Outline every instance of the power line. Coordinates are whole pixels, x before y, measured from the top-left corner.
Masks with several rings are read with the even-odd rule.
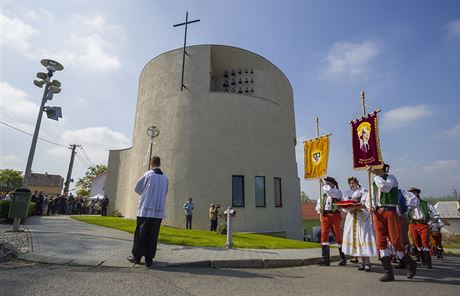
[[[16,127],[2,121],[0,121],[0,123],[11,128],[28,135],[33,136],[33,134]],[[67,149],[68,147],[52,141],[39,137],[37,138],[43,141],[48,142],[48,143],[56,145]]]
[[[83,155],[88,162],[89,163],[93,166],[95,166],[94,164],[89,157],[83,147],[83,146],[80,145],[79,147]]]
[[[86,167],[84,168],[89,168],[91,166],[81,155],[78,151],[76,151],[76,155],[78,160]]]

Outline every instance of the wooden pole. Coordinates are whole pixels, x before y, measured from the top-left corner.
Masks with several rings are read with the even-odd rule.
[[[368,170],[368,186],[369,198],[370,206],[371,210],[373,206],[373,201],[372,196],[373,196],[372,192],[371,175],[371,174]],[[362,107],[363,116],[366,115],[365,100],[365,95],[364,91],[361,91]],[[371,223],[373,223],[373,219],[371,219]]]
[[[322,191],[321,181],[321,178],[318,180],[319,184],[319,192],[320,210],[320,222],[321,220],[323,209]],[[319,119],[317,115],[316,120],[316,137],[319,138]]]

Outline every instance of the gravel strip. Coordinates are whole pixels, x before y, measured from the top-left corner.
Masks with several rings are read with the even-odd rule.
[[[11,224],[0,223],[0,242],[6,242],[11,244],[17,248],[20,253],[24,253],[29,252],[29,241],[27,229],[25,229],[24,225],[20,225],[20,230],[24,230],[25,231],[17,232],[12,232],[13,225]]]

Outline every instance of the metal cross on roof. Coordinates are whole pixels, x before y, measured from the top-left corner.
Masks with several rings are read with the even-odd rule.
[[[185,25],[185,34],[184,39],[183,56],[182,71],[181,86],[181,92],[185,86],[184,83],[184,75],[185,59],[185,55],[188,54],[186,51],[187,30],[187,25],[193,23],[201,21],[199,19],[191,21],[188,21],[188,10],[186,13],[186,18],[185,22],[173,25],[173,27],[177,27],[180,26]]]

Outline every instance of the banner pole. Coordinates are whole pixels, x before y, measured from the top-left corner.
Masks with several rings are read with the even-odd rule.
[[[319,191],[320,209],[320,222],[321,220],[323,209],[322,192],[321,180],[321,176],[319,180],[318,179],[319,185]],[[319,119],[317,115],[316,120],[316,135],[318,139],[319,137]]]
[[[370,171],[367,171],[368,175],[368,190],[371,213],[371,217],[372,217],[373,199],[373,197],[371,185],[371,175]],[[361,92],[362,106],[363,116],[367,115],[366,114],[365,101],[365,94],[363,90]],[[371,219],[371,223],[373,223],[373,219]]]

